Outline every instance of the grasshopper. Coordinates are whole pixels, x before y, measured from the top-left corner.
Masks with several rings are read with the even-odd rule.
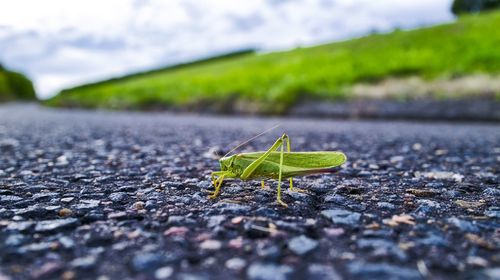
[[[281,198],[281,182],[283,178],[289,178],[289,187],[291,191],[295,190],[293,186],[293,181],[292,177],[309,175],[323,173],[331,173],[337,171],[337,167],[341,165],[346,161],[346,157],[344,153],[338,151],[290,152],[290,141],[289,136],[283,133],[267,151],[263,152],[240,153],[228,156],[230,152],[223,157],[219,159],[221,171],[216,171],[211,173],[211,181],[215,188],[215,192],[211,193],[210,198],[215,198],[219,195],[223,181],[227,178],[238,178],[244,181],[254,179],[262,179],[262,188],[264,188],[264,179],[278,179],[277,194],[277,203],[285,207],[288,205]],[[286,145],[287,152],[283,151]],[[278,148],[281,151],[277,152]]]

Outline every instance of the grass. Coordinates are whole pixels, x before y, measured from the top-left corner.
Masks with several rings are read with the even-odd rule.
[[[0,66],[0,102],[12,101],[17,100],[36,100],[35,91],[32,82],[28,78],[23,75],[19,73],[7,70]]]
[[[500,34],[497,29],[500,24],[500,12],[490,12],[485,14],[464,16],[454,23],[410,31],[396,31],[389,34],[376,34],[353,40],[282,52],[263,54],[248,53],[201,63],[112,80],[62,91],[57,97],[46,102],[50,105],[57,106],[120,109],[176,108],[227,111],[239,108],[265,113],[283,113],[294,104],[304,99],[341,100],[352,98],[352,86],[361,83],[374,83],[392,77],[418,76],[424,79],[451,78],[474,74],[500,75]]]

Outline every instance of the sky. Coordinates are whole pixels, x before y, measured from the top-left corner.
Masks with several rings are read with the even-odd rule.
[[[416,1],[388,0],[202,0],[17,0],[0,0],[0,62],[8,68],[25,73],[34,81],[39,98],[49,98],[64,88],[134,72],[242,49],[253,48],[263,51],[276,51],[357,37],[374,32],[388,32],[396,28],[409,29],[452,21],[455,17],[450,13],[451,0],[422,0]]]

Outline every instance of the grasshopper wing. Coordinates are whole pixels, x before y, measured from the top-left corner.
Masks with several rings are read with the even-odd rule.
[[[334,172],[338,166],[342,165],[346,160],[346,156],[342,152],[334,151],[319,151],[315,152],[285,152],[283,159],[283,177],[290,177],[322,173]],[[280,158],[280,152],[272,152],[266,159],[262,165],[255,171],[256,175],[258,174],[266,176],[277,174],[279,170]],[[250,161],[258,158],[264,153],[260,152],[253,153],[244,153],[239,155],[239,158]]]

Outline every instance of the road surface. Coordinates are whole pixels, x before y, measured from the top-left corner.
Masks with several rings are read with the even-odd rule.
[[[370,279],[500,279],[500,193],[498,171],[500,156],[500,124],[425,123],[378,121],[343,121],[201,116],[158,113],[123,113],[59,110],[42,108],[32,105],[0,105],[0,279],[87,279]],[[293,150],[342,150],[349,158],[339,173],[297,178],[296,185],[307,193],[283,192],[289,208],[276,205],[275,181],[267,181],[265,190],[260,188],[260,182],[229,181],[224,185],[221,197],[214,200],[207,199],[207,192],[212,190],[208,180],[210,172],[219,169],[216,154],[225,152],[240,142],[278,123],[281,127],[257,139],[241,149],[247,151],[267,149],[282,132],[289,133]]]

